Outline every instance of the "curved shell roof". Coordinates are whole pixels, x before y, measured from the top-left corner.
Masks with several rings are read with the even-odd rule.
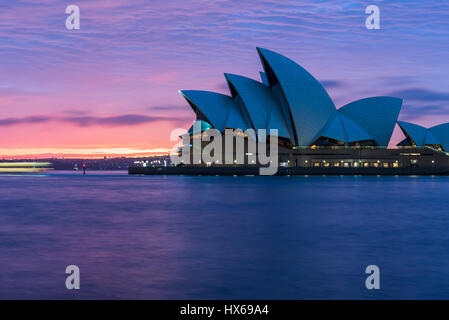
[[[265,73],[261,71],[259,72],[261,79],[262,83],[267,86],[269,86],[268,78],[267,77]]]
[[[325,128],[320,134],[320,136],[330,138],[347,143],[362,141],[374,140],[370,135],[352,120],[344,115],[338,112],[336,112],[333,118]]]
[[[182,90],[181,93],[187,100],[196,113],[198,109],[206,119],[204,119],[217,129],[221,131],[228,127],[231,128],[237,128],[245,130],[249,127],[245,122],[242,112],[231,97],[221,94],[213,92],[194,90]]]
[[[248,114],[254,129],[278,129],[278,135],[283,137],[290,138],[285,121],[283,118],[278,105],[269,87],[255,80],[241,76],[232,74],[224,74],[231,87],[232,85],[231,92],[235,90],[234,94],[238,94],[242,100],[243,106]]]
[[[346,138],[347,138],[346,142],[349,143],[360,141],[376,140],[370,135],[355,122],[350,118],[341,113],[338,112],[338,113],[343,124],[344,129],[346,134]]]
[[[328,123],[322,131],[320,135],[320,136],[334,139],[335,140],[346,142],[347,140],[346,134],[340,117],[338,113],[335,113]]]
[[[430,128],[426,128],[412,123],[402,121],[398,121],[399,126],[405,135],[412,139],[416,145],[421,147],[427,145],[440,145],[445,151],[449,151],[449,123],[441,124]]]
[[[440,145],[442,144],[440,140],[437,138],[435,136],[432,132],[433,131],[428,130],[426,136],[424,144],[427,145]],[[448,148],[444,148],[445,150],[449,150]],[[444,142],[444,137],[443,140]]]
[[[304,146],[310,145],[317,137],[319,133],[329,120],[335,110],[335,106],[328,94],[319,82],[309,73],[295,62],[275,52],[261,48],[257,48],[266,74],[270,85],[274,86],[278,83],[287,102],[291,114],[291,118],[296,136],[298,144]]]
[[[402,99],[387,97],[375,97],[358,100],[348,104],[337,110],[333,102],[321,84],[309,73],[295,62],[277,53],[261,48],[257,48],[264,70],[261,74],[262,82],[232,74],[225,74],[226,79],[232,96],[207,91],[187,90],[180,91],[197,114],[197,119],[206,121],[219,130],[224,130],[226,127],[245,130],[249,128],[260,129],[279,129],[279,135],[290,139],[294,146],[310,146],[320,137],[326,137],[348,143],[360,141],[373,140],[377,145],[387,146],[392,135],[395,124],[402,105]],[[431,132],[439,141],[447,128],[443,127]]]
[[[224,95],[212,92],[203,91],[195,90],[181,90],[180,92],[185,98],[189,103],[192,108],[195,112],[199,111],[204,115],[205,119],[200,119],[206,121],[219,130],[224,130],[229,114],[229,105],[234,103],[232,99]]]
[[[207,131],[207,130],[211,129],[211,125],[209,123],[202,120],[196,120],[189,129],[188,132],[190,134],[199,133],[193,131],[197,128],[195,128],[195,124],[197,124],[200,131],[201,132]]]
[[[414,143],[418,146],[422,146],[426,143],[425,142],[427,131],[427,129],[421,126],[414,124],[408,122],[398,121],[399,126],[406,136],[413,140]]]
[[[443,148],[444,150],[449,152],[449,123],[445,123],[445,124],[438,125],[428,129],[439,142],[439,143]]]
[[[376,142],[380,146],[388,146],[390,140],[402,105],[402,99],[390,97],[371,97],[352,102],[340,108],[338,111],[350,118],[365,130]]]

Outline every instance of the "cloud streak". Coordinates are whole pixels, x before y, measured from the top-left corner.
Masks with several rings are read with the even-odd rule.
[[[339,88],[344,86],[344,82],[343,81],[335,80],[323,80],[319,82],[326,88]]]
[[[145,124],[161,121],[170,121],[171,119],[164,117],[130,114],[126,115],[122,115],[105,117],[85,116],[79,116],[65,117],[60,120],[62,121],[74,124],[81,127],[96,126],[125,126]]]
[[[411,89],[406,89],[394,91],[390,93],[390,95],[404,98],[404,99],[424,102],[445,101],[449,101],[449,92],[436,91],[420,88],[409,88]]]
[[[10,118],[0,119],[0,126],[7,126],[23,124],[35,124],[48,122],[52,120],[52,117],[46,116],[28,116],[30,117],[16,118]]]
[[[95,116],[67,116],[63,117],[41,116],[34,116],[19,118],[10,118],[0,119],[0,126],[9,126],[27,124],[38,124],[52,122],[58,122],[69,123],[80,127],[103,126],[111,127],[130,126],[154,123],[164,121],[178,123],[184,123],[192,119],[185,117],[174,117],[154,116],[135,114],[123,114],[125,115],[107,116],[103,117]]]

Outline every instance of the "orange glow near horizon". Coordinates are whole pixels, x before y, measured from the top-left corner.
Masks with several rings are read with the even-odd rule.
[[[0,149],[0,158],[5,159],[21,159],[54,158],[74,158],[93,159],[97,159],[106,157],[110,158],[125,157],[145,157],[165,155],[169,155],[172,151],[172,149],[166,148],[160,148],[141,150],[129,148],[103,148],[75,149],[41,148],[24,148],[20,149]]]
[[[188,120],[184,123],[175,124],[167,121],[162,121],[149,124],[114,126],[78,126],[71,124],[63,124],[56,122],[33,124],[22,124],[0,128],[0,153],[0,159],[33,159],[56,158],[78,158],[93,159],[106,157],[110,158],[125,157],[145,157],[170,154],[178,141],[170,141],[171,132],[179,128],[187,128],[192,121]]]

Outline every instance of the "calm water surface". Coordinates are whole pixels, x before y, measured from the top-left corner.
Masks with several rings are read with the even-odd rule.
[[[174,299],[246,299],[366,298],[449,298],[449,177],[331,177],[200,177],[178,176],[128,176],[123,172],[90,172],[85,176],[72,172],[54,172],[48,175],[0,176],[0,298],[55,299],[101,298]],[[81,272],[81,291],[68,291],[65,287],[65,267],[71,264],[79,265]],[[379,265],[381,272],[381,289],[376,291],[365,290],[365,267],[371,264]]]

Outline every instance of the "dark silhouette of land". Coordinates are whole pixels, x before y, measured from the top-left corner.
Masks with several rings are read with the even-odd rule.
[[[86,170],[127,170],[131,166],[170,166],[170,157],[167,155],[163,156],[141,157],[124,157],[108,158],[106,157],[98,159],[67,158],[50,158],[28,159],[18,159],[10,160],[4,159],[0,161],[1,162],[51,162],[54,170],[83,170],[83,164],[85,164]]]

